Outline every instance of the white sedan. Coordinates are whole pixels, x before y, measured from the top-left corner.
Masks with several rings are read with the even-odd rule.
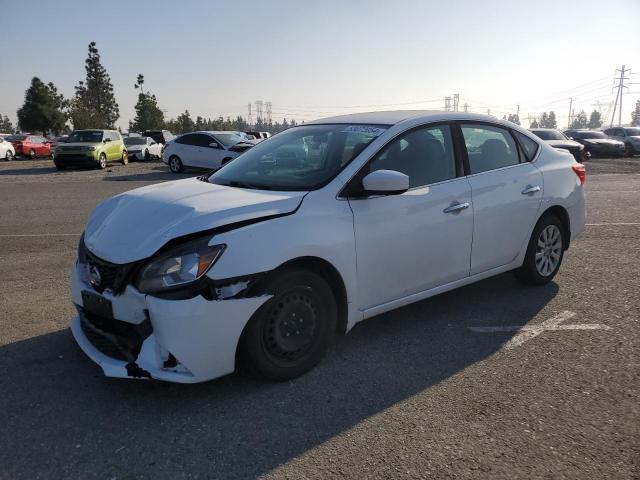
[[[234,372],[239,362],[252,372],[270,380],[286,380],[305,373],[321,361],[334,333],[345,333],[363,319],[511,270],[525,283],[540,286],[551,281],[560,268],[564,253],[585,225],[584,168],[570,153],[552,148],[521,127],[491,117],[465,113],[400,111],[348,115],[306,123],[281,133],[251,149],[213,174],[143,187],[117,196],[100,204],[91,215],[79,245],[78,258],[72,273],[72,299],[78,313],[70,325],[77,343],[110,377],[146,378],[188,383],[204,381]]]
[[[7,140],[2,136],[0,136],[0,158],[8,161],[12,160],[15,156],[15,149],[12,143]]]
[[[128,136],[123,139],[127,150],[128,156],[130,160],[147,161],[151,160],[153,158],[161,158],[163,146],[161,143],[158,143],[150,137]]]
[[[162,159],[169,167],[172,172],[179,173],[183,171],[186,166],[211,170],[216,169],[232,160],[244,151],[254,146],[256,142],[247,140],[245,136],[233,131],[198,131],[184,134],[167,143],[166,147],[162,154]]]

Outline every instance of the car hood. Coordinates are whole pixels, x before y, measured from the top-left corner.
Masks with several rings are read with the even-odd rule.
[[[582,145],[580,143],[570,140],[549,140],[544,142],[555,148],[582,148]]]
[[[118,195],[98,205],[92,213],[87,224],[84,235],[85,244],[90,251],[104,260],[119,264],[127,263],[150,257],[169,241],[175,238],[229,224],[274,215],[294,212],[300,204],[306,192],[277,192],[236,188],[218,185],[192,178],[147,186]]]
[[[57,145],[67,147],[70,149],[81,147],[89,146],[93,146],[97,147],[101,145],[103,143],[99,142],[76,142],[72,143],[68,142],[61,142]]]

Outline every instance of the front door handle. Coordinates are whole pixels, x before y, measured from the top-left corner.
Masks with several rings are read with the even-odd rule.
[[[524,195],[528,195],[533,194],[540,191],[542,187],[538,186],[534,186],[528,185],[521,193]]]
[[[448,207],[443,210],[444,213],[457,213],[465,209],[466,209],[471,205],[467,202],[463,203],[457,203],[452,205]]]

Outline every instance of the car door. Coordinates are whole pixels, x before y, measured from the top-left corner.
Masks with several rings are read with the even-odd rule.
[[[201,156],[201,163],[200,165],[202,168],[213,169],[220,167],[222,160],[227,152],[222,143],[217,138],[205,134],[201,134],[202,139],[200,139],[202,147]],[[211,146],[212,143],[216,143],[218,146]]]
[[[469,276],[473,220],[470,186],[462,174],[454,149],[451,127],[445,124],[418,127],[402,134],[377,153],[352,181],[361,184],[364,176],[373,171],[383,169],[399,171],[409,176],[410,190],[398,195],[349,197],[349,202],[353,212],[356,250],[360,308],[364,310]]]
[[[468,179],[471,189],[474,212],[473,244],[471,258],[471,276],[512,262],[526,245],[532,228],[537,219],[543,194],[543,179],[541,173],[534,164],[528,161],[509,129],[489,124],[475,123],[461,123],[461,129],[467,153],[469,174]]]

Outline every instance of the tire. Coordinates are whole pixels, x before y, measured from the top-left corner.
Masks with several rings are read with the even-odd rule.
[[[29,158],[31,159],[35,159],[36,157],[36,153],[34,149],[31,149],[29,152]]]
[[[129,161],[128,160],[128,152],[125,150],[123,150],[121,158],[121,161],[123,165],[128,165]]]
[[[55,166],[57,170],[66,170],[66,166],[56,163],[55,162]]]
[[[239,364],[244,372],[257,377],[274,381],[283,381],[295,378],[309,371],[319,363],[325,354],[331,342],[336,326],[337,311],[336,302],[331,290],[323,278],[307,270],[295,268],[288,268],[276,273],[269,281],[265,291],[273,296],[255,312],[245,328],[238,346]]]
[[[633,147],[630,143],[626,143],[625,146],[625,151],[624,155],[628,157],[632,157],[633,155]]]
[[[144,161],[146,162],[150,161],[150,157],[151,158],[148,150],[145,150],[144,155]]]
[[[172,155],[169,159],[168,163],[169,165],[170,170],[174,173],[180,173],[184,171],[184,167],[179,157]]]
[[[107,158],[105,154],[106,153],[101,153],[97,164],[97,168],[101,169],[105,169],[107,165]]]
[[[543,285],[548,283],[555,277],[562,263],[565,241],[565,227],[560,219],[553,215],[544,215],[539,221],[534,229],[528,245],[523,265],[515,272],[517,277],[526,284],[537,285]]]
[[[8,149],[5,156],[5,160],[8,161],[14,160],[13,159],[14,157],[12,152],[9,150]]]

